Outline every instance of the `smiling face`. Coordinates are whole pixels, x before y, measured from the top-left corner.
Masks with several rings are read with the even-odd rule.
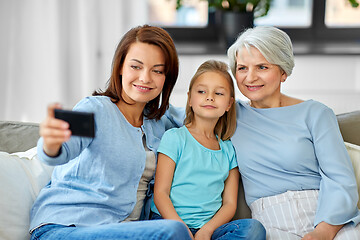
[[[195,81],[191,89],[190,93],[188,93],[189,97],[189,105],[192,107],[195,117],[217,119],[222,116],[225,112],[229,110],[232,104],[233,100],[231,96],[230,84],[229,84],[227,79],[221,74],[216,72],[205,72],[198,77]]]
[[[281,82],[284,82],[287,76],[285,72],[276,65],[269,63],[260,52],[257,48],[251,47],[249,52],[246,48],[241,49],[241,54],[238,54],[236,58],[236,79],[238,87],[241,93],[249,99],[254,107],[261,108],[273,107],[275,105],[279,103],[281,94],[280,89]]]
[[[131,45],[127,54],[124,60],[123,66],[120,72],[122,76],[122,96],[125,101],[130,104],[140,104],[144,106],[150,101],[157,97],[162,91],[165,80],[165,58],[161,49],[157,46],[140,42],[136,42]]]

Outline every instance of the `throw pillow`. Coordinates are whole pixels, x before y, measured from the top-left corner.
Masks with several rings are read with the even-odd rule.
[[[33,123],[22,122],[10,121],[0,121],[0,151],[11,153],[18,152],[24,152],[29,149],[35,147],[39,138],[39,124]]]
[[[42,187],[48,183],[50,179],[53,167],[48,166],[39,161],[36,154],[36,147],[25,152],[11,154],[4,152],[0,152],[0,234],[0,239],[16,239],[21,240],[30,239],[29,228],[29,220],[30,210],[34,201]]]
[[[349,154],[351,160],[353,165],[354,170],[358,188],[359,196],[360,194],[360,146],[346,142],[345,141],[345,145]],[[358,207],[360,210],[360,199],[358,202]]]

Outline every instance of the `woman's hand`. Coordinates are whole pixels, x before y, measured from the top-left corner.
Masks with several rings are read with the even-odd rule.
[[[58,109],[61,108],[60,104],[56,103],[48,106],[47,112],[47,116],[44,121],[40,125],[40,135],[44,140],[43,149],[45,153],[49,156],[53,157],[58,155],[62,143],[69,140],[71,135],[71,131],[69,129],[69,124],[62,120],[56,119],[54,116],[54,109]]]
[[[313,231],[305,235],[302,239],[303,240],[333,240],[339,230],[344,226],[342,225],[331,225],[325,222],[320,222]]]
[[[315,229],[315,230],[305,235],[302,239],[303,240],[322,240],[331,239],[329,238],[328,238],[321,233]]]

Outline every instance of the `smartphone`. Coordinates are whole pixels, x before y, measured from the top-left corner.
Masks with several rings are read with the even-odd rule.
[[[95,137],[94,122],[94,113],[86,112],[73,111],[69,110],[55,109],[54,112],[55,118],[63,120],[69,123],[70,127],[69,126],[70,131],[71,129],[72,135],[85,137],[89,137],[93,138]]]

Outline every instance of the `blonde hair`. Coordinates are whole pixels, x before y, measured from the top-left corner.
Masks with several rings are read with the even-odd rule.
[[[192,78],[190,82],[189,89],[189,93],[186,106],[186,117],[183,123],[186,125],[190,123],[194,120],[194,113],[192,108],[189,103],[189,100],[191,96],[191,91],[194,84],[198,77],[203,74],[207,72],[215,72],[220,74],[228,81],[230,88],[230,96],[235,100],[235,95],[234,84],[231,76],[229,72],[229,68],[227,64],[221,61],[209,60],[201,64]],[[223,116],[220,117],[215,127],[214,132],[218,137],[219,142],[221,138],[224,141],[230,139],[234,133],[236,129],[236,115],[235,104],[232,104],[229,111],[225,112]]]

